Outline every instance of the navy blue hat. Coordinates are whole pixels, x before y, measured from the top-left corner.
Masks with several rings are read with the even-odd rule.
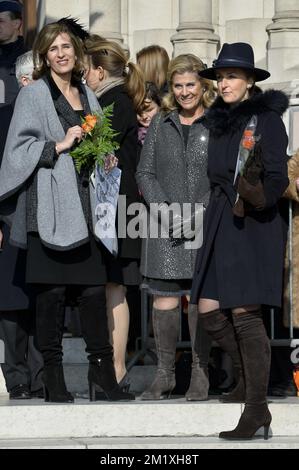
[[[4,0],[6,1],[0,1],[0,13],[8,11],[9,12],[17,12],[22,13],[23,7],[23,5],[16,1],[8,1]]]
[[[224,68],[238,68],[245,69],[251,72],[255,75],[255,81],[261,81],[266,79],[271,76],[268,71],[254,67],[254,53],[252,48],[250,44],[244,43],[239,42],[230,44],[226,43],[223,46],[219,54],[217,59],[213,61],[212,67],[201,71],[199,74],[201,77],[213,80],[216,80],[216,73],[217,69]]]

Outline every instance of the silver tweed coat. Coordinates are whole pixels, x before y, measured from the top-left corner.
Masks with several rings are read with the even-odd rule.
[[[207,205],[209,198],[210,188],[207,173],[208,130],[204,126],[204,117],[195,121],[190,128],[187,147],[185,146],[182,128],[177,110],[165,115],[161,113],[155,116],[148,131],[141,154],[136,176],[139,188],[147,204],[167,202],[172,203],[203,203]],[[196,249],[186,249],[184,243],[173,248],[168,238],[147,238],[143,239],[141,265],[141,271],[144,276],[157,279],[192,279],[196,255]]]

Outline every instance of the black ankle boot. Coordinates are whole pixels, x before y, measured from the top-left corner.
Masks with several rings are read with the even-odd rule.
[[[99,359],[95,362],[91,362],[89,366],[88,377],[89,387],[90,401],[95,401],[104,395],[104,399],[111,401],[125,401],[134,400],[135,398],[134,394],[122,391],[117,382],[116,379],[112,358],[102,358],[104,359]],[[97,392],[101,392],[101,394],[97,394]]]
[[[45,366],[43,372],[44,391],[45,401],[48,402],[57,402],[74,403],[74,398],[71,393],[67,391],[64,378],[63,369],[62,365],[52,365],[50,366]]]

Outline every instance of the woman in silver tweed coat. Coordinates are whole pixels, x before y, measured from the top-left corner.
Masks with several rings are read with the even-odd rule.
[[[199,77],[198,72],[206,68],[201,60],[192,54],[185,54],[177,57],[170,62],[168,72],[168,85],[169,93],[165,97],[162,104],[162,111],[154,117],[146,137],[137,171],[137,181],[148,208],[148,218],[153,224],[158,221],[157,214],[152,211],[153,206],[158,206],[163,225],[164,217],[168,212],[170,204],[177,203],[180,210],[187,203],[194,217],[194,203],[208,204],[210,190],[207,169],[208,132],[205,126],[205,110],[213,102],[214,94],[212,82]],[[170,222],[170,229],[164,237],[159,233],[158,237],[151,233],[143,240],[141,270],[144,277],[144,285],[154,296],[152,319],[158,357],[158,367],[154,381],[148,390],[141,395],[142,400],[160,399],[165,394],[169,396],[175,385],[175,354],[180,322],[179,296],[188,295],[190,291],[197,249],[192,249],[188,243],[180,237],[182,233],[174,233],[181,227],[183,218],[177,213]],[[208,396],[209,383],[207,369],[210,350],[210,339],[198,323],[197,307],[189,304],[188,316],[193,358],[191,383],[186,394],[187,400],[205,400]]]

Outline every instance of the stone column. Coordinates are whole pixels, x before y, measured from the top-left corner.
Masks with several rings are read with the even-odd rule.
[[[85,0],[64,0],[63,2],[60,0],[38,0],[38,29],[40,30],[43,26],[45,24],[53,22],[59,19],[70,15],[75,18],[79,18],[81,24],[88,29],[89,25],[89,3]]]
[[[299,4],[298,0],[275,0],[275,14],[270,25],[266,26],[269,37],[268,50],[268,68],[271,73],[271,82],[279,83],[298,79],[299,75]]]
[[[121,33],[121,0],[90,0],[90,32],[104,37],[107,39],[115,41],[122,43],[123,39]]]
[[[174,56],[185,53],[193,53],[209,64],[214,60],[217,55],[217,48],[219,44],[219,36],[214,33],[214,29],[212,23],[212,2],[209,0],[180,0],[179,5],[179,25],[177,29],[177,34],[173,35],[171,39],[174,46]]]

